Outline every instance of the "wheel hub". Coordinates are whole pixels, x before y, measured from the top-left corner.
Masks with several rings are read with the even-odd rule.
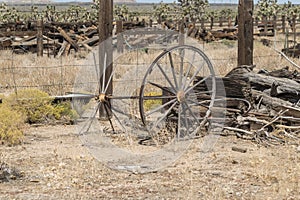
[[[177,98],[178,102],[182,102],[185,101],[185,94],[183,90],[179,90],[181,91],[178,91],[176,97],[177,95]]]
[[[104,93],[100,93],[102,94],[99,94],[99,97],[98,95],[96,99],[100,102],[105,102],[106,100],[106,95]]]

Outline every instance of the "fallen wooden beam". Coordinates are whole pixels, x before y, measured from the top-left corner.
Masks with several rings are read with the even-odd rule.
[[[60,27],[57,28],[57,29],[67,42],[69,42],[73,47],[77,52],[79,49],[79,47],[76,41],[75,41]]]

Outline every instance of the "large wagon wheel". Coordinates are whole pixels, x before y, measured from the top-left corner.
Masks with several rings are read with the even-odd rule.
[[[140,114],[142,122],[147,128],[152,137],[156,138],[158,143],[160,143],[160,133],[162,129],[172,125],[176,127],[176,131],[173,137],[178,139],[196,134],[201,127],[207,122],[207,118],[210,116],[212,107],[216,96],[216,86],[215,73],[212,64],[206,55],[199,49],[194,46],[183,45],[170,48],[161,53],[153,62],[147,71],[143,80],[140,92]],[[206,85],[207,90],[201,90],[197,88],[201,85]]]

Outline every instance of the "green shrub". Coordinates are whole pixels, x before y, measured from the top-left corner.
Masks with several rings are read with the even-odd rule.
[[[54,106],[53,114],[56,120],[60,120],[64,122],[65,123],[74,123],[75,120],[78,119],[79,116],[75,110],[73,110],[70,102],[62,102],[52,106]]]
[[[74,121],[77,116],[75,111],[71,107],[69,102],[65,102],[57,104],[53,104],[53,99],[46,93],[42,91],[35,89],[27,89],[18,91],[17,95],[15,94],[10,95],[8,99],[8,103],[14,109],[23,113],[26,118],[26,122],[30,124],[34,124],[38,123],[47,124],[57,122],[57,120],[63,120],[64,123],[68,123]]]
[[[8,104],[25,115],[26,117],[26,122],[31,124],[36,123],[44,123],[49,120],[53,117],[53,107],[51,104],[52,100],[47,93],[34,89],[25,89],[27,90],[22,90],[18,91],[17,95],[15,94],[11,94],[8,98]]]
[[[25,124],[24,121],[22,114],[17,111],[13,110],[8,106],[4,104],[0,104],[0,139],[1,143],[6,142],[4,143],[13,144],[17,144],[21,142],[23,135],[23,129]]]

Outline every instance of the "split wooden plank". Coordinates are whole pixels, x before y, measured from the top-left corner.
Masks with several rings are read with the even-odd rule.
[[[75,41],[60,27],[57,28],[57,29],[59,32],[64,38],[67,42],[71,44],[76,51],[80,50],[79,49],[79,47],[76,41]]]

